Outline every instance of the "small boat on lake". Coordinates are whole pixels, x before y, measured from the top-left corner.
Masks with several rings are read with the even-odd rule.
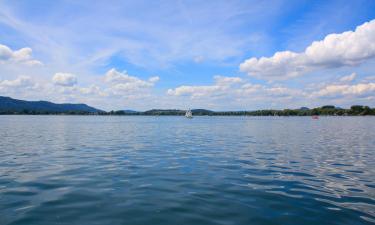
[[[318,119],[320,118],[316,115],[314,115],[313,114],[312,119]]]
[[[186,111],[185,116],[187,118],[193,118],[192,112],[190,109]]]

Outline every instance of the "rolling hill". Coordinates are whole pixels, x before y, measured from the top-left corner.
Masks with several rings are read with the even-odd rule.
[[[69,104],[71,103],[58,104],[46,101],[28,101],[15,99],[8,97],[0,96],[0,113],[10,113],[14,114],[19,113],[26,113],[45,114],[52,113],[50,114],[61,113],[99,113],[104,111],[95,108],[84,104]]]

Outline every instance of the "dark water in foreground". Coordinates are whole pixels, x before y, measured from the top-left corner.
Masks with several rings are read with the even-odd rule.
[[[318,121],[307,117],[272,118],[250,117],[196,117],[191,120],[180,117],[110,117],[80,116],[0,116],[0,224],[76,224],[82,225],[129,224],[134,225],[179,224],[271,224],[318,224],[322,225],[335,224],[375,224],[375,117],[321,117]]]

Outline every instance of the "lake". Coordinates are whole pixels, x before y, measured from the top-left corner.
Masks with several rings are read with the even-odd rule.
[[[149,117],[135,116],[0,116],[0,225],[40,224],[89,224],[174,225],[245,224],[264,225],[283,224],[325,225],[334,224],[375,224],[375,117],[320,117],[317,121],[307,117],[196,117],[192,119],[169,116]]]

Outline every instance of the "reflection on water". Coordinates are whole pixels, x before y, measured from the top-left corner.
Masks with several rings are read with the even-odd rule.
[[[375,117],[322,117],[318,120],[294,117],[273,118],[259,117],[195,117],[192,121],[181,117],[135,117],[55,116],[0,116],[0,224],[297,224],[375,224]]]

